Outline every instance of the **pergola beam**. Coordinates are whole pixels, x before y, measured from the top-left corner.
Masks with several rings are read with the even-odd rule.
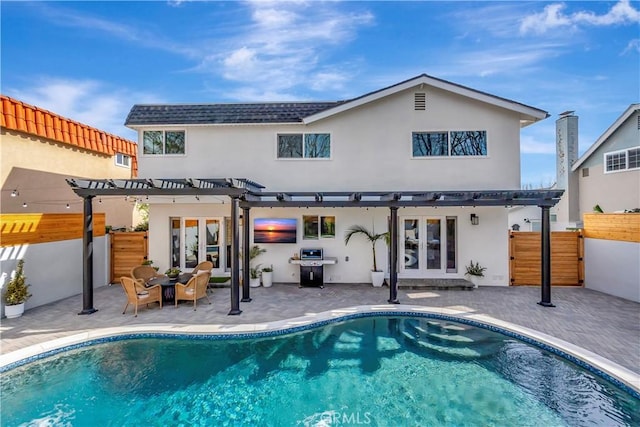
[[[227,196],[232,198],[232,229],[236,230],[232,237],[232,277],[231,314],[240,314],[239,263],[238,255],[239,239],[237,234],[239,214],[238,208],[243,209],[244,252],[243,263],[243,302],[249,302],[248,281],[248,261],[249,209],[255,207],[387,207],[391,209],[392,237],[390,257],[392,264],[390,303],[397,303],[397,210],[401,207],[426,207],[537,206],[541,208],[543,217],[541,266],[542,270],[542,296],[540,304],[544,306],[553,306],[550,301],[550,243],[549,208],[557,204],[564,190],[552,190],[435,191],[327,192],[263,192],[264,186],[244,178],[119,179],[108,179],[96,180],[75,178],[66,180],[74,192],[84,199],[83,304],[83,311],[79,314],[91,314],[97,310],[93,307],[93,250],[92,234],[93,226],[92,199],[97,196]]]

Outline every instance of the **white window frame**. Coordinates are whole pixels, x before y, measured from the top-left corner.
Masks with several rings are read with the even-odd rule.
[[[131,166],[131,156],[128,155],[123,153],[117,152],[116,151],[114,158],[115,164],[116,166],[130,168]],[[122,161],[125,160],[127,161]]]
[[[276,160],[291,161],[325,161],[332,160],[333,150],[333,141],[332,132],[327,132],[318,131],[314,132],[277,132],[275,140],[275,156]],[[305,154],[306,151],[305,146],[305,139],[306,135],[311,135],[314,134],[325,134],[329,136],[329,157],[306,157]],[[302,157],[279,157],[279,140],[282,135],[302,135]]]
[[[139,141],[140,148],[141,152],[140,154],[144,156],[154,157],[161,156],[177,157],[182,156],[186,156],[187,151],[187,147],[188,133],[186,129],[178,128],[180,129],[161,129],[152,128],[148,129],[143,129],[140,134]],[[144,136],[145,132],[162,132],[162,141],[163,145],[162,150],[164,152],[155,154],[153,153],[144,153]],[[166,132],[184,132],[184,153],[172,153],[168,154],[164,151],[166,151]]]
[[[616,173],[635,170],[639,170],[640,166],[629,168],[629,152],[633,150],[640,150],[640,146],[636,146],[632,147],[614,151],[607,152],[603,154],[603,168],[604,174]],[[619,169],[612,170],[608,170],[608,157],[614,155],[618,155],[620,154],[624,154],[624,167]]]

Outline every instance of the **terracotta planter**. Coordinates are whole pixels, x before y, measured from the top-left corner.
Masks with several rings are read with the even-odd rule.
[[[5,305],[5,316],[8,318],[16,318],[22,316],[24,309],[25,303],[20,303],[22,304],[12,305]]]

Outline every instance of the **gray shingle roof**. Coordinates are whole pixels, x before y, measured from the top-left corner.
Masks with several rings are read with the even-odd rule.
[[[301,123],[303,118],[342,104],[345,101],[337,101],[333,102],[293,102],[271,103],[231,104],[178,104],[156,105],[134,105],[131,110],[125,122],[127,126],[143,125],[222,124]]]

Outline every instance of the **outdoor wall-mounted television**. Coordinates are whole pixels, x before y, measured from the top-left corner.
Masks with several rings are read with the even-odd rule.
[[[297,218],[256,218],[254,221],[254,243],[296,243],[297,233]]]

